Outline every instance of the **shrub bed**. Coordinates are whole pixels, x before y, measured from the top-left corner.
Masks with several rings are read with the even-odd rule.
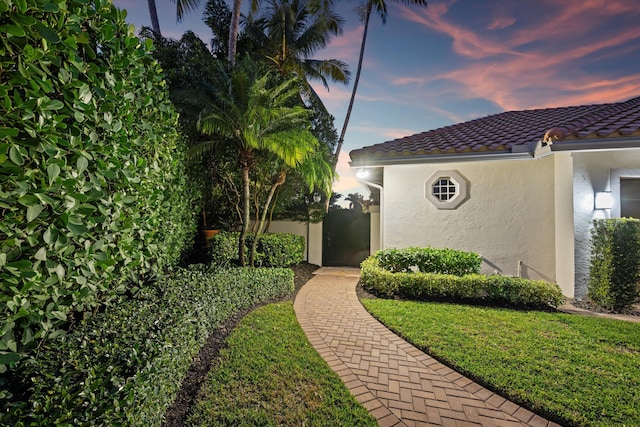
[[[477,274],[469,274],[462,276],[451,275],[453,274],[392,272],[381,267],[378,259],[375,255],[366,259],[361,265],[361,281],[365,289],[379,296],[386,297],[396,296],[409,299],[459,301],[465,301],[477,303],[495,304],[527,308],[556,307],[564,303],[564,298],[558,285],[547,282],[501,276],[488,276]]]
[[[265,233],[260,235],[256,249],[255,266],[281,268],[297,264],[303,261],[305,246],[305,239],[301,236],[289,233]],[[238,256],[239,232],[220,232],[211,240],[210,247],[210,258],[213,265],[220,266],[224,266],[238,262]],[[249,251],[256,234],[248,234],[246,237],[245,256],[247,260],[249,257]]]
[[[617,219],[595,220],[592,229],[592,253],[588,291],[588,295],[593,302],[607,309],[618,311],[629,309],[637,301],[640,294],[639,280],[640,276],[640,221],[636,219],[618,218]]]
[[[289,269],[233,269],[211,272],[201,267],[178,271],[170,277],[161,279],[155,288],[144,288],[133,298],[87,320],[58,342],[45,342],[37,357],[28,359],[12,372],[6,386],[13,397],[2,402],[3,411],[0,415],[0,425],[124,425],[161,426],[165,412],[174,399],[194,356],[204,344],[210,332],[234,313],[263,301],[286,295],[293,291],[293,272]]]
[[[428,247],[424,248],[418,247],[412,247],[404,249],[387,249],[379,251],[374,255],[379,262],[380,266],[386,270],[393,272],[410,272],[414,269],[424,273],[431,273],[450,274],[460,276],[473,273],[479,273],[482,260],[480,254],[445,248],[441,249]]]

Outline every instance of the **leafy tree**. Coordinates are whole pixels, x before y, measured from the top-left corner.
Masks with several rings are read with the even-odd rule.
[[[228,42],[232,14],[225,0],[208,0],[205,7],[204,16],[204,22],[212,30],[211,50],[214,57],[223,61],[227,56],[229,47]]]
[[[384,23],[386,22],[387,12],[386,0],[365,0],[360,10],[362,19],[364,24],[364,27],[356,74],[352,91],[345,119],[333,159],[333,168],[335,169],[343,143],[355,99],[360,77],[363,61],[365,47],[367,38],[368,28],[371,13],[374,8]],[[427,6],[426,0],[393,0],[406,4],[423,6]]]
[[[251,201],[250,187],[251,181],[250,175],[259,153],[267,153],[290,168],[298,167],[315,147],[309,129],[309,111],[298,103],[299,90],[295,79],[284,80],[276,78],[277,74],[246,58],[230,70],[220,63],[217,76],[211,85],[207,85],[204,94],[208,100],[201,111],[198,126],[203,133],[215,138],[197,146],[193,152],[200,153],[212,150],[218,143],[230,143],[235,147],[238,163],[242,172],[242,211],[243,215],[242,228],[239,241],[239,259],[241,264],[245,265],[244,249],[246,236],[250,219]]]

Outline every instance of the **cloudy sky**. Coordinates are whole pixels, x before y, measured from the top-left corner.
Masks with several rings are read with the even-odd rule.
[[[372,16],[360,84],[338,168],[341,178],[333,190],[343,194],[358,191],[366,195],[348,166],[350,150],[508,110],[514,110],[622,101],[640,95],[640,8],[637,0],[432,0],[426,8],[404,5],[387,0],[389,14],[385,25],[378,16]],[[348,63],[355,74],[363,27],[354,11],[359,0],[337,0],[337,9],[345,21],[343,34],[335,38],[327,49],[317,54],[315,58],[336,58]],[[199,11],[188,13],[180,24],[175,21],[175,5],[169,0],[156,0],[163,35],[178,38],[190,28],[208,43],[211,33],[202,21],[203,0]],[[352,85],[333,85],[328,92],[320,85],[315,85],[330,113],[335,116],[335,127],[341,131]],[[147,2],[142,0],[114,0],[115,5],[128,11],[127,20],[137,28],[150,25]]]

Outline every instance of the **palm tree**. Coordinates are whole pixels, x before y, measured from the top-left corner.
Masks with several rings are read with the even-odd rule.
[[[362,17],[361,17],[364,22],[364,27],[357,69],[351,96],[346,115],[333,159],[333,168],[335,169],[344,140],[354,102],[357,90],[361,72],[370,16],[373,9],[379,14],[383,22],[386,23],[387,11],[387,6],[385,0],[366,0],[366,3],[363,4]],[[412,5],[427,6],[426,0],[394,0],[402,3]]]
[[[302,92],[305,99],[311,97],[320,102],[315,104],[324,107],[320,99],[309,83],[309,79],[318,79],[328,89],[328,80],[335,82],[348,83],[350,75],[347,65],[342,61],[335,59],[325,59],[321,60],[309,58],[316,52],[326,47],[332,37],[341,33],[342,19],[330,10],[321,10],[314,6],[312,0],[264,0],[261,18],[255,19],[251,13],[248,19],[247,29],[258,47],[258,53],[262,56],[283,75],[297,75],[303,83]]]
[[[237,42],[239,30],[240,15],[240,11],[242,3],[242,0],[234,0],[232,14],[231,23],[229,32],[228,51],[228,59],[230,66],[234,66],[237,47]],[[333,0],[310,0],[310,9],[312,13],[320,11],[329,11],[333,4]],[[251,0],[250,10],[253,14],[258,10],[261,0]]]
[[[213,84],[205,87],[205,92],[210,102],[202,109],[198,122],[198,127],[203,134],[214,136],[214,140],[197,145],[192,152],[202,152],[214,149],[216,145],[223,141],[234,144],[242,174],[243,189],[242,228],[239,241],[238,254],[241,265],[245,265],[244,247],[250,218],[250,174],[259,153],[268,153],[288,168],[297,168],[316,147],[309,132],[309,111],[299,104],[299,87],[296,79],[283,80],[275,72],[259,66],[247,58],[234,67],[229,69],[220,65],[218,75]]]
[[[180,22],[187,11],[193,10],[199,6],[200,0],[172,0],[176,5],[176,11],[177,21]],[[158,35],[161,35],[155,0],[147,0],[152,24],[152,31]]]

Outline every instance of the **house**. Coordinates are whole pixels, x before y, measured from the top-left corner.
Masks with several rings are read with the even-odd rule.
[[[372,242],[372,247],[384,248],[418,246],[446,247],[477,252],[483,257],[483,272],[557,282],[567,297],[584,297],[587,292],[590,256],[590,229],[594,218],[640,216],[640,96],[623,102],[505,112],[350,151],[351,165],[369,188],[380,193],[379,242]]]

